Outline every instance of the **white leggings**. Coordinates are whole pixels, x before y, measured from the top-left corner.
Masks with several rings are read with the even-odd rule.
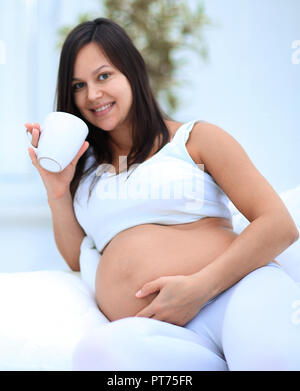
[[[148,318],[130,317],[108,323],[84,336],[77,346],[73,356],[73,370],[109,370],[118,371],[122,370],[211,371],[244,370],[300,370],[300,287],[290,276],[273,262],[250,273],[233,286],[207,303],[191,321],[183,327]]]

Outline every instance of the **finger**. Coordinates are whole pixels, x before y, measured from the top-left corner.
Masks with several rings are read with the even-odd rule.
[[[24,125],[27,131],[31,134],[32,133],[33,125],[29,123],[25,123]]]
[[[36,122],[36,123],[33,124],[29,123],[25,123],[24,125],[27,130],[31,135],[33,130],[33,129],[37,129],[40,133],[40,124]]]
[[[29,147],[28,146],[28,150],[31,160],[32,160],[32,164],[35,166],[41,176],[44,172],[48,172],[41,166],[40,165],[38,161],[37,156],[33,148]]]
[[[171,323],[164,319],[163,317],[156,314],[154,314],[148,318],[155,319],[160,321],[164,321],[169,323]]]
[[[32,163],[35,167],[38,167],[38,164],[37,157],[34,151],[31,147],[28,147],[29,156],[30,156]]]
[[[37,128],[33,128],[32,131],[32,140],[31,142],[34,147],[37,147],[38,146],[38,142],[40,135],[40,133],[38,129]]]
[[[135,315],[135,317],[140,317],[151,318],[156,315],[155,314],[153,310],[151,308],[151,303],[150,305],[146,307]]]
[[[85,153],[89,146],[89,143],[86,141],[85,141],[80,149],[77,154],[75,158],[76,163],[77,163],[81,156]]]
[[[136,293],[136,297],[140,298],[143,297],[147,296],[160,290],[161,288],[161,281],[162,280],[158,279],[151,282],[147,283]]]
[[[89,144],[86,140],[83,145],[81,147],[77,154],[71,163],[72,164],[76,166],[78,162],[78,161],[80,158],[85,152],[88,149],[89,145]]]
[[[40,124],[36,122],[37,123],[32,124],[34,125],[32,126],[40,131]]]

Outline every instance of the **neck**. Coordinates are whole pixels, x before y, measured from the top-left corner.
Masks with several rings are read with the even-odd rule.
[[[128,154],[131,149],[133,144],[132,137],[132,130],[123,128],[121,129],[114,129],[114,130],[110,132],[108,141],[110,146],[112,149],[114,155],[128,155]]]

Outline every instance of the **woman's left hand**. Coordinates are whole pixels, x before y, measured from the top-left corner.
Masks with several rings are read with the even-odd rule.
[[[153,281],[147,283],[140,289],[141,294],[136,293],[136,297],[141,298],[158,291],[160,292],[149,305],[135,315],[137,317],[145,317],[159,320],[174,324],[179,326],[183,326],[189,322],[200,310],[206,300],[201,299],[195,289],[195,281],[189,276],[177,275],[175,276],[167,276],[161,277]]]

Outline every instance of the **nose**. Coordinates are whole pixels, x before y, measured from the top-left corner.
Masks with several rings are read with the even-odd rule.
[[[89,86],[88,87],[87,98],[89,102],[93,102],[102,97],[103,95],[103,93],[99,85],[91,85]]]

